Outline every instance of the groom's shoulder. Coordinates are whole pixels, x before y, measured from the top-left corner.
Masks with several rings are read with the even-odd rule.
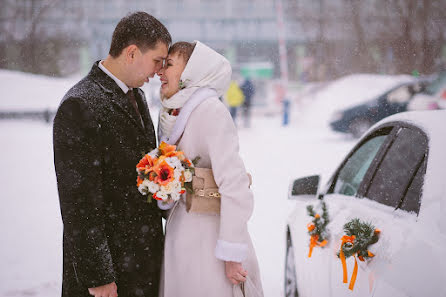
[[[64,97],[72,97],[85,98],[94,97],[98,95],[102,91],[100,87],[90,76],[86,76],[78,82],[72,87],[67,92]]]
[[[61,102],[61,106],[65,101],[74,100],[78,101],[81,103],[90,104],[100,100],[99,96],[103,91],[99,85],[90,77],[86,76],[69,89],[62,99]]]

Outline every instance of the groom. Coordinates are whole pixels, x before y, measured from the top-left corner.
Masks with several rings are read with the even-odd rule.
[[[64,226],[63,239],[63,280],[62,297],[85,297],[93,295],[97,297],[158,296],[158,291],[164,239],[161,220],[162,215],[156,203],[147,203],[146,198],[139,193],[136,186],[136,166],[142,155],[156,147],[155,133],[144,94],[139,88],[161,68],[171,42],[171,36],[165,27],[154,17],[144,12],[137,12],[123,18],[115,28],[108,57],[104,60],[96,62],[88,75],[69,90],[62,100],[56,115],[53,128],[54,160],[57,178],[61,212]]]

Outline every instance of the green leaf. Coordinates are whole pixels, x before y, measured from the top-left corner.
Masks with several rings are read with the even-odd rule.
[[[196,166],[199,161],[201,158],[202,157],[198,156],[196,157],[191,161],[194,166]]]
[[[184,183],[184,186],[187,192],[187,193],[192,194],[194,194],[194,189],[193,191],[192,183],[190,182],[186,183]]]

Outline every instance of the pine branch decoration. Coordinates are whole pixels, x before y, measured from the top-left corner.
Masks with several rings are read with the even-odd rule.
[[[344,231],[346,235],[343,236],[340,250],[338,254],[342,264],[343,272],[343,283],[347,283],[348,274],[347,271],[346,259],[353,255],[355,263],[349,287],[353,291],[358,271],[358,267],[356,255],[360,261],[364,261],[367,259],[376,256],[368,250],[369,246],[375,243],[379,240],[380,230],[375,228],[371,223],[366,222],[362,222],[358,217],[348,222],[344,226]]]
[[[367,250],[369,246],[376,243],[379,239],[380,231],[374,227],[371,223],[366,222],[362,222],[359,218],[355,218],[348,222],[344,226],[344,231],[347,236],[354,236],[353,242],[348,242],[344,243],[342,247],[345,257],[348,258],[353,255],[358,254],[359,257],[365,259],[373,257],[371,253]],[[339,258],[339,252],[338,255]]]
[[[312,222],[307,225],[308,232],[310,236],[310,247],[308,257],[311,257],[313,249],[316,246],[324,247],[328,243],[327,238],[328,240],[328,233],[325,227],[328,225],[329,221],[328,211],[325,202],[321,202],[322,208],[322,216],[316,213],[313,205],[307,205],[307,212],[309,216],[313,217]]]

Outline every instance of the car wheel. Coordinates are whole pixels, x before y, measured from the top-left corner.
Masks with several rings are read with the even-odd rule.
[[[349,129],[351,134],[356,138],[358,138],[362,136],[372,125],[372,124],[369,119],[359,118],[359,119],[355,119],[350,125]]]
[[[291,238],[289,232],[287,235],[287,248],[286,252],[285,275],[285,297],[298,297],[297,284],[295,265],[294,253]]]

